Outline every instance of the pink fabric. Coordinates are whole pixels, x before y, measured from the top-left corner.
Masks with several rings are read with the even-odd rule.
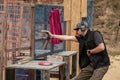
[[[57,8],[55,9],[50,11],[49,20],[50,28],[50,32],[53,34],[62,35],[62,27],[60,21],[60,17],[59,8]],[[62,40],[54,39],[56,38],[51,38],[50,41],[51,44],[60,44],[58,43],[62,42]]]

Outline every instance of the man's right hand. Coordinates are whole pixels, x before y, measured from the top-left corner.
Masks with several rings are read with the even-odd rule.
[[[46,30],[41,30],[41,32],[46,33],[50,36],[52,36],[52,33],[50,31]]]

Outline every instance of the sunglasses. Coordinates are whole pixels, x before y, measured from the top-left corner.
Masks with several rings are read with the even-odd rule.
[[[76,29],[74,30],[76,31],[80,30],[78,29],[80,28]]]

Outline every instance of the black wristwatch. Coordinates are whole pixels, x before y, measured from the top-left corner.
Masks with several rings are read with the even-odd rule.
[[[88,53],[91,54],[91,51],[89,49]]]

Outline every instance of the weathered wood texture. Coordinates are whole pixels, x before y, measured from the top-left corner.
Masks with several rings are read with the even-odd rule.
[[[72,0],[64,0],[64,5],[63,3],[64,7],[64,20],[67,21],[71,20],[71,4]]]
[[[83,17],[87,17],[87,0],[64,0],[64,6],[63,4],[64,8],[64,19],[66,22],[66,34],[69,35],[75,35],[75,31],[73,29],[78,22],[81,22],[82,18]],[[70,51],[74,50],[78,51],[79,50],[79,46],[78,43],[72,42],[67,41],[66,44],[66,50],[72,50]],[[77,74],[78,74],[80,70],[79,67],[79,62],[78,64],[79,59],[79,55],[78,53],[77,60]],[[72,62],[71,60],[70,62]],[[72,58],[71,59],[72,61]]]
[[[4,80],[15,80],[15,69],[6,69],[6,79]]]
[[[80,23],[82,19],[82,17],[86,17],[87,15],[87,0],[65,0],[64,3],[63,7],[64,5],[64,19],[66,22],[66,34],[69,35],[75,35],[75,31],[73,29],[79,21]],[[78,44],[74,42],[67,42],[66,45],[66,49],[69,50],[78,50]]]
[[[87,17],[87,1],[89,0],[80,0],[82,1],[81,4],[81,16],[83,17]]]
[[[72,0],[72,9],[71,13],[72,11],[71,16],[71,35],[75,35],[75,33],[73,29],[76,25],[77,23],[81,21],[81,16],[80,12],[81,8],[80,9],[81,1],[82,0]],[[71,50],[77,50],[78,51],[79,47],[78,49],[78,44],[75,42],[71,42]]]
[[[9,66],[8,66],[6,70],[9,69],[14,68],[12,69],[19,68],[29,69],[29,75],[34,75],[34,73],[35,75],[34,70],[39,69],[37,70],[41,70],[41,80],[50,80],[50,70],[57,67],[60,67],[60,70],[62,70],[66,69],[64,68],[65,62],[57,62],[53,61],[55,62],[51,61],[53,64],[48,66],[39,65],[38,63],[41,61],[31,61],[25,64],[19,65],[21,64],[13,64]],[[63,80],[64,76],[63,77],[64,71],[59,72],[62,74],[58,74],[62,77],[59,78],[63,78],[60,80]],[[29,80],[35,80],[35,77],[30,77],[31,79]],[[12,73],[7,71],[6,75],[7,77],[7,74]],[[12,78],[14,77],[14,73],[12,77]],[[9,78],[11,78],[10,75]],[[45,60],[44,62],[46,62]],[[13,79],[11,79],[13,80],[15,79]],[[63,69],[61,69],[61,68],[62,68]],[[33,69],[33,70],[32,71],[32,69]],[[61,73],[61,72],[62,72],[63,73]],[[7,78],[7,80],[8,80],[8,79]]]
[[[36,73],[35,75],[36,71],[37,70],[30,69],[28,70],[29,74],[29,80],[35,80],[36,78]]]
[[[71,35],[71,29],[70,31],[71,27],[71,21],[67,21],[66,24],[66,35]],[[71,42],[70,41],[66,41],[66,50],[70,50],[70,49],[71,43],[70,45]]]
[[[64,21],[66,21],[66,35],[71,35],[71,10],[72,4],[71,6],[72,0],[64,0],[63,7],[64,5]],[[70,50],[71,48],[71,42],[70,41],[66,41],[66,50]]]
[[[32,12],[32,17],[31,22],[32,20],[31,29],[31,52],[30,56],[34,57],[34,52],[35,46],[32,45],[35,45],[34,42],[34,32],[35,34],[34,30],[35,32],[34,27],[34,17],[35,13],[34,15],[35,7],[33,7],[30,9],[34,12]]]

